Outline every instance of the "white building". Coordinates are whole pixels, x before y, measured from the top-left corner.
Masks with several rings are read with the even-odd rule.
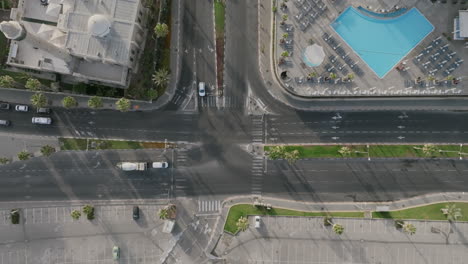
[[[11,21],[0,23],[0,29],[11,42],[7,65],[17,68],[33,70],[38,72],[58,74],[62,80],[73,82],[91,82],[120,87],[128,86],[131,70],[135,69],[139,55],[142,51],[145,39],[145,31],[142,25],[145,23],[147,9],[143,7],[139,0],[20,0],[18,8],[12,9],[10,17]]]

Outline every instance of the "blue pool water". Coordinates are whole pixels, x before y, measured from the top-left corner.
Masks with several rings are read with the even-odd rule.
[[[352,7],[348,7],[331,25],[337,33],[367,64],[381,79],[391,70],[416,46],[429,34],[433,31],[434,27],[415,7],[405,13],[396,17],[377,18],[366,15]]]

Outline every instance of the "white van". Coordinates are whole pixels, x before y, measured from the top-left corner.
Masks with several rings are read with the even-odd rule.
[[[48,117],[33,117],[32,119],[32,123],[35,124],[41,124],[50,125],[52,123],[52,119]]]
[[[168,168],[168,162],[153,162],[152,165],[153,168]]]

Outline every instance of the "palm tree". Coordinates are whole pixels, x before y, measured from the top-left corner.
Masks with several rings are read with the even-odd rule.
[[[33,106],[35,106],[37,108],[45,107],[47,104],[48,100],[46,96],[44,94],[40,93],[35,93],[37,94],[32,95],[30,100]]]
[[[351,149],[348,147],[344,146],[340,148],[338,152],[343,156],[347,156],[351,155]]]
[[[288,57],[289,56],[289,52],[287,51],[285,51],[281,53],[281,57]]]
[[[286,147],[284,146],[271,146],[267,152],[268,157],[273,160],[278,159],[283,157],[285,152],[286,152]]]
[[[337,78],[337,75],[336,74],[332,72],[332,74],[331,72],[329,78],[332,79],[332,80]]]
[[[159,211],[159,215],[160,219],[164,220],[167,219],[168,219],[169,215],[169,210],[166,208],[164,208]]]
[[[435,152],[436,152],[436,148],[435,145],[431,144],[424,144],[422,148],[420,147],[413,147],[414,149],[423,150],[421,151],[425,154],[423,155],[429,156]]]
[[[448,221],[451,222],[456,221],[457,219],[462,217],[462,213],[461,208],[456,207],[456,204],[447,204],[442,210],[443,214],[445,214],[447,218]]]
[[[238,220],[236,224],[237,228],[241,231],[245,231],[249,226],[248,219],[245,217],[241,216]]]
[[[38,91],[41,86],[41,85],[40,81],[34,78],[29,78],[26,83],[24,87],[32,91]]]
[[[154,29],[154,32],[158,39],[159,38],[164,37],[168,35],[169,31],[168,25],[164,23],[157,23],[157,24]]]
[[[154,73],[152,76],[152,80],[155,85],[159,87],[162,87],[167,85],[169,81],[170,77],[168,70],[162,68],[158,70],[154,72]]]
[[[31,154],[29,152],[25,151],[22,151],[17,154],[18,159],[22,161],[27,160],[30,158]]]
[[[4,76],[0,76],[0,86],[6,88],[14,87],[13,86],[15,82],[15,81],[11,76],[7,75],[2,75]]]
[[[288,16],[289,15],[285,14],[282,16],[282,20],[285,21],[288,19]]]
[[[288,162],[289,163],[293,163],[299,159],[300,157],[300,152],[297,150],[292,150],[284,152],[283,156]]]
[[[335,233],[339,235],[341,235],[344,231],[344,227],[342,225],[338,224],[333,224],[333,227],[332,228]]]
[[[406,223],[401,227],[403,227],[403,231],[408,234],[411,235],[412,235],[416,233],[416,228],[413,224],[407,223]]]

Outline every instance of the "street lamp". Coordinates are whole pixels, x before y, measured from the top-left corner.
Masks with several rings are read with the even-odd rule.
[[[353,152],[358,153],[367,154],[368,161],[372,160],[370,158],[369,150],[369,146],[367,143],[366,148],[367,146],[367,152],[361,151],[355,151]]]

